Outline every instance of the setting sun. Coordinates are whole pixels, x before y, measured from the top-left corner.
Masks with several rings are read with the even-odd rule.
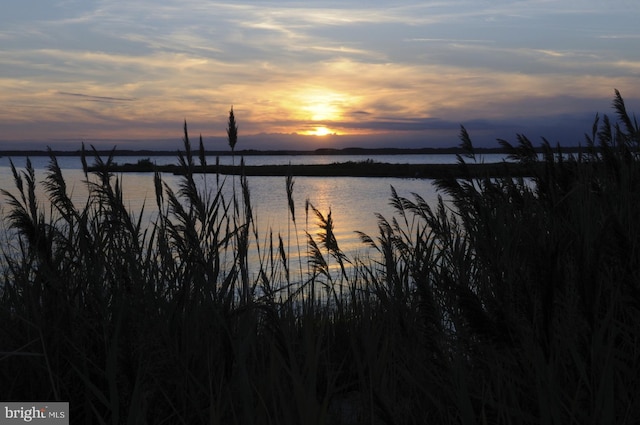
[[[328,136],[340,133],[335,129],[340,127],[340,123],[344,118],[343,116],[345,109],[352,107],[345,94],[321,87],[304,88],[293,95],[292,104],[297,105],[296,109],[292,111],[294,119],[304,122],[304,126],[296,131],[299,134],[310,136]],[[331,127],[325,125],[330,123]]]
[[[306,131],[302,134],[308,135],[321,136],[325,136],[337,133],[333,131],[326,127],[322,126],[320,127],[315,127],[314,129]]]

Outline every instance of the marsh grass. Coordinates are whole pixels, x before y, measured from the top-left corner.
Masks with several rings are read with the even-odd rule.
[[[23,171],[11,165],[16,190],[3,190],[6,244],[3,250],[0,301],[0,400],[68,400],[73,423],[368,424],[456,423],[461,424],[532,424],[637,423],[640,419],[640,278],[640,207],[639,128],[617,91],[613,104],[618,120],[597,116],[582,153],[568,158],[543,140],[542,168],[532,142],[520,134],[515,145],[501,141],[514,160],[535,167],[533,179],[468,177],[437,180],[437,187],[451,200],[430,205],[418,195],[404,199],[392,188],[390,201],[396,212],[394,217],[379,216],[378,235],[359,234],[370,253],[353,259],[342,252],[334,235],[332,213],[317,210],[309,199],[305,204],[305,247],[291,237],[256,228],[247,178],[225,199],[226,178],[217,175],[213,187],[199,185],[194,174],[195,164],[205,165],[203,141],[193,153],[185,124],[184,149],[177,159],[184,173],[175,192],[155,173],[157,218],[150,224],[124,206],[122,180],[108,171],[113,159],[82,150],[88,196],[84,204],[73,203],[54,155],[42,183],[48,202],[37,200],[35,172],[28,159]],[[294,179],[286,179],[289,218],[296,236],[299,224],[293,199]],[[462,128],[461,139],[468,155],[458,157],[461,169],[475,159],[470,135]],[[88,173],[88,157],[92,157],[97,169]],[[229,142],[238,140],[235,120]],[[291,264],[293,243],[297,252],[298,264]]]

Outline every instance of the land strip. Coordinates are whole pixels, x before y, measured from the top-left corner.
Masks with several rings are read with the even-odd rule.
[[[322,164],[302,165],[298,164],[284,165],[221,165],[193,166],[192,171],[196,173],[216,173],[225,175],[268,176],[291,176],[346,177],[394,177],[435,179],[439,178],[460,177],[525,177],[534,175],[539,164],[526,165],[504,162],[497,163],[447,164],[406,164],[380,163],[372,161],[360,162],[339,162],[328,164]],[[107,170],[111,172],[156,172],[179,174],[184,174],[184,168],[176,165],[156,165],[148,163],[121,164],[111,165]],[[89,171],[99,170],[95,167],[89,167]]]

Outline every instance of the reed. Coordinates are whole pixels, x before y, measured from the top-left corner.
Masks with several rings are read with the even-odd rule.
[[[515,144],[500,142],[515,160],[531,168],[532,178],[463,176],[476,157],[470,135],[462,128],[461,141],[468,154],[458,157],[462,177],[436,180],[443,197],[432,206],[417,194],[406,199],[390,188],[395,217],[379,217],[378,235],[359,234],[368,253],[352,259],[341,250],[334,234],[332,213],[317,210],[309,199],[305,203],[305,246],[293,238],[256,228],[248,179],[242,176],[230,199],[225,198],[226,177],[218,175],[211,185],[195,169],[206,165],[203,142],[193,152],[185,122],[184,147],[178,158],[182,178],[176,192],[163,182],[160,172],[154,173],[158,214],[152,223],[144,223],[143,212],[131,213],[123,203],[124,183],[109,171],[114,157],[82,150],[88,196],[83,204],[72,201],[55,156],[51,156],[43,183],[48,203],[37,200],[35,171],[28,160],[23,171],[11,164],[16,189],[3,189],[4,235],[0,299],[0,400],[68,400],[73,423],[160,423],[317,424],[636,423],[640,421],[639,289],[640,251],[640,172],[638,153],[640,129],[617,91],[613,103],[616,119],[597,116],[581,154],[566,156],[543,140],[541,161],[530,139],[518,134]],[[292,176],[286,178],[287,207],[294,232],[298,234]],[[230,116],[230,148],[235,149],[237,124]],[[292,243],[300,255],[298,267],[290,265]]]

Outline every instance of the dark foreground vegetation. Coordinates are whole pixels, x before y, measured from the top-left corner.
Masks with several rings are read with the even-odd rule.
[[[370,257],[348,258],[335,242],[331,217],[306,204],[303,215],[293,201],[294,179],[283,179],[292,233],[265,236],[255,229],[247,180],[219,180],[216,187],[201,187],[192,171],[205,156],[192,153],[187,135],[180,165],[185,171],[179,191],[173,193],[155,174],[158,219],[150,226],[124,208],[120,180],[103,171],[110,161],[96,157],[100,170],[87,175],[90,197],[83,206],[73,205],[54,156],[44,183],[52,209],[44,208],[34,194],[34,173],[28,162],[25,171],[14,170],[16,191],[4,191],[8,243],[4,245],[0,299],[0,400],[70,400],[72,423],[149,424],[633,424],[640,423],[640,165],[636,152],[640,142],[640,130],[616,92],[616,122],[597,118],[582,154],[566,158],[544,141],[544,162],[530,180],[516,177],[441,179],[435,183],[453,202],[428,205],[417,195],[409,200],[390,193],[396,217],[379,217],[379,234],[360,236],[373,249]],[[517,144],[502,143],[521,164],[538,160],[530,140],[519,135]],[[463,128],[461,137],[468,156],[460,158],[461,173],[474,158],[472,143]],[[318,221],[318,232],[309,229],[304,243],[290,236],[310,219]],[[233,196],[226,200],[220,186],[232,184]],[[301,250],[303,261],[290,259]],[[248,264],[256,250],[258,261]]]

